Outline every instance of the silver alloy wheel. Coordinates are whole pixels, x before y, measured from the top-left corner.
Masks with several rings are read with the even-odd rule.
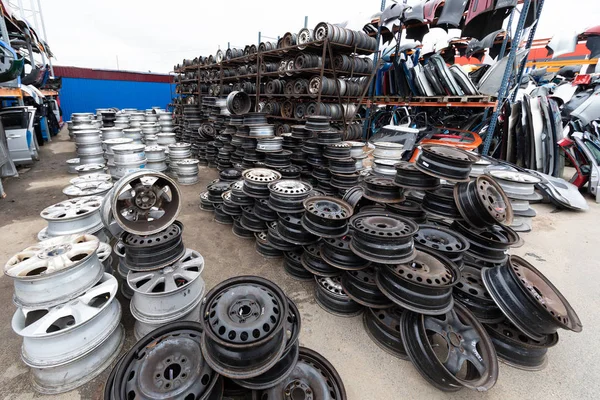
[[[122,325],[118,325],[111,333],[105,341],[91,351],[87,356],[79,358],[70,363],[54,367],[44,368],[32,368],[32,383],[35,390],[44,394],[57,394],[67,392],[81,386],[90,381],[99,375],[112,364],[119,355],[123,346],[125,336],[125,332]]]
[[[179,190],[175,182],[163,173],[152,171],[138,171],[125,176],[115,185],[111,204],[115,221],[125,230],[134,234],[147,235],[157,233],[169,226],[175,221],[181,207],[181,198]]]
[[[100,173],[97,173],[93,174],[85,175],[71,179],[70,182],[73,185],[77,185],[83,183],[85,183],[91,181],[102,181],[109,182],[113,179],[112,178],[110,174]]]
[[[72,174],[76,174],[78,173],[76,169],[80,164],[80,159],[78,158],[73,158],[66,161],[68,170],[68,173]]]
[[[175,322],[182,321],[189,321],[200,322],[200,313],[201,301],[191,311],[175,321],[171,321],[166,323],[161,322],[157,324],[151,324],[143,322],[136,320],[134,324],[134,333],[135,339],[139,341],[143,337],[152,331],[157,329],[162,326]]]
[[[75,234],[85,233],[97,230],[102,226],[102,221],[100,215],[100,207],[102,203],[102,196],[91,196],[87,197],[66,200],[45,208],[39,215],[49,223],[46,230],[46,235],[52,237]]]
[[[130,305],[131,312],[136,320],[150,324],[166,323],[177,320],[187,314],[200,303],[205,291],[205,283],[201,276],[204,265],[204,258],[196,251],[187,248],[184,256],[176,262],[160,270],[144,272],[138,272],[130,271],[127,276],[127,284],[135,292]]]
[[[13,256],[6,264],[3,272],[14,280],[14,295],[13,300],[16,305],[22,307],[49,307],[68,301],[86,291],[102,278],[104,271],[96,252],[99,246],[99,239],[94,236],[86,234],[78,234],[49,239],[27,248]]]
[[[76,167],[75,169],[80,177],[81,176],[92,174],[104,173],[104,164],[98,163],[94,164],[82,164]]]
[[[102,197],[113,187],[113,183],[102,180],[89,180],[85,182],[70,185],[63,189],[63,194],[64,194],[71,199],[86,196],[98,196]]]
[[[106,339],[119,324],[121,316],[121,305],[115,298],[118,288],[118,282],[112,275],[104,274],[101,280],[94,286],[80,296],[67,303],[58,305],[48,309],[28,308],[19,308],[12,317],[12,328],[14,332],[23,337],[22,354],[22,359],[28,366],[40,368],[63,365],[86,355]]]
[[[373,155],[377,160],[378,158],[385,159],[391,159],[400,160],[404,151],[404,147],[401,143],[387,142],[382,142],[374,142],[375,150],[373,151]]]

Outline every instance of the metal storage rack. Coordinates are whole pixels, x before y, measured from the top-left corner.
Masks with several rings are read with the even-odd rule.
[[[339,105],[343,109],[342,105],[349,104],[360,105],[376,72],[376,65],[374,65],[371,73],[365,73],[355,72],[353,64],[350,71],[337,71],[333,62],[334,55],[343,54],[352,58],[372,54],[370,50],[331,42],[327,39],[307,43],[253,53],[212,64],[196,66],[187,66],[175,72],[180,74],[195,69],[198,75],[198,92],[189,94],[198,96],[197,103],[201,104],[201,98],[205,96],[223,97],[223,87],[232,83],[254,83],[255,93],[247,93],[255,99],[255,110],[259,111],[259,105],[262,100],[281,99],[287,99],[299,102],[334,103]],[[317,94],[268,94],[263,91],[263,85],[268,78],[288,77],[293,78],[318,76],[321,82],[326,77],[337,81],[338,78],[363,78],[367,80],[361,95],[350,96],[337,94],[329,95],[322,93],[322,85]],[[261,65],[268,62],[280,63],[285,59],[295,56],[302,53],[314,54],[321,57],[321,66],[316,68],[310,68],[281,71],[261,72]],[[228,71],[235,67],[243,66],[255,72],[238,75],[229,75]],[[299,122],[305,118],[288,117],[269,115],[268,119],[280,121]],[[333,121],[345,126],[357,120],[354,115],[349,118],[342,111],[342,118]],[[220,88],[219,93],[211,93],[202,89],[209,85]],[[329,64],[329,68],[324,67]]]
[[[489,151],[502,106],[507,99],[509,93],[515,82],[520,82],[528,58],[524,59],[515,74],[512,67],[516,58],[516,54],[525,32],[525,24],[529,8],[533,4],[538,5],[535,14],[535,21],[529,32],[529,37],[522,48],[527,50],[531,48],[533,40],[544,3],[544,0],[519,0],[517,5],[523,5],[519,11],[515,6],[510,15],[506,31],[511,32],[513,21],[517,15],[518,20],[514,35],[511,39],[513,44],[508,53],[509,61],[506,68],[501,86],[497,97],[489,96],[456,96],[403,98],[387,96],[374,96],[372,90],[368,98],[362,101],[368,108],[363,129],[364,133],[368,132],[370,121],[369,117],[372,107],[380,105],[424,107],[458,107],[481,108],[486,109],[486,113],[493,112],[486,132],[492,133],[486,135],[484,140],[482,154],[487,155]],[[507,46],[510,35],[505,35],[502,44],[500,54],[504,54]],[[515,100],[516,89],[512,94],[511,102]],[[381,10],[385,10],[385,0],[383,0]],[[380,32],[378,29],[377,38],[378,44],[380,39]],[[432,25],[436,25],[434,20]]]

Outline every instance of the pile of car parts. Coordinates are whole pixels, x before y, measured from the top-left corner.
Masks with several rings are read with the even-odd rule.
[[[23,338],[22,359],[31,369],[34,388],[41,393],[54,394],[66,392],[82,385],[96,377],[116,359],[124,342],[124,329],[120,323],[121,307],[115,297],[118,290],[117,280],[105,271],[97,253],[101,244],[97,237],[86,234],[76,234],[47,239],[27,248],[13,256],[4,267],[5,274],[14,280],[14,302],[17,308],[12,320],[12,329]]]
[[[233,183],[220,180],[208,186],[208,197],[202,197],[202,210],[213,208],[218,222],[232,224],[233,234],[244,239],[256,239],[256,251],[267,258],[283,257],[283,270],[294,279],[314,282],[316,303],[333,315],[350,317],[363,313],[365,329],[378,346],[401,359],[410,359],[424,378],[442,391],[455,391],[463,387],[483,391],[492,389],[498,377],[498,359],[516,367],[531,370],[543,368],[547,360],[546,350],[557,342],[556,330],[560,327],[579,332],[581,326],[576,314],[556,289],[536,270],[517,257],[508,255],[510,248],[523,245],[519,235],[510,227],[519,211],[513,211],[511,195],[529,188],[513,188],[494,178],[495,170],[472,174],[471,168],[479,157],[459,149],[439,146],[428,146],[414,163],[397,163],[395,177],[369,176],[356,186],[324,197],[312,184],[313,179],[326,178],[328,170],[317,164],[311,166],[312,174],[301,174],[299,179],[282,179],[281,173],[264,167],[242,171],[243,179]],[[316,118],[310,125],[312,134],[303,138],[303,148],[313,153],[319,144],[330,139],[325,122]],[[513,275],[527,267],[529,280],[516,282]],[[329,156],[344,153],[344,146],[326,151]],[[537,309],[545,304],[548,310],[542,313]],[[563,306],[549,306],[559,301]],[[219,214],[228,216],[227,223]],[[528,303],[523,296],[532,296]]]
[[[154,330],[143,337],[122,357],[112,370],[104,389],[104,399],[147,398],[179,398],[183,396],[205,399],[239,398],[324,398],[347,399],[343,383],[334,367],[321,355],[298,344],[301,320],[297,307],[273,282],[254,276],[241,276],[223,281],[208,292],[201,306],[200,313],[203,323],[188,321],[174,322]],[[145,371],[154,371],[146,376]]]

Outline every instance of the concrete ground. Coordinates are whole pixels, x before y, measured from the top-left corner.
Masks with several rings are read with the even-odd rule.
[[[539,215],[534,220],[532,233],[522,234],[526,244],[513,252],[524,257],[544,273],[562,292],[578,313],[583,323],[583,333],[577,334],[561,330],[559,345],[549,350],[549,365],[542,372],[526,372],[501,364],[498,382],[491,391],[481,394],[464,389],[454,394],[441,393],[423,380],[410,362],[399,360],[385,353],[370,340],[363,328],[361,317],[341,318],[327,313],[314,302],[312,284],[294,281],[284,273],[281,260],[265,260],[255,252],[253,241],[242,240],[231,234],[231,227],[212,222],[212,214],[200,211],[198,195],[218,173],[213,169],[202,169],[200,182],[193,186],[182,186],[183,206],[179,219],[185,224],[184,239],[186,247],[197,250],[204,256],[206,265],[203,275],[208,289],[226,278],[246,274],[257,274],[275,282],[297,303],[302,318],[301,345],[314,349],[327,357],[340,373],[350,400],[409,399],[509,399],[524,398],[597,399],[600,392],[600,352],[595,341],[600,324],[600,267],[598,246],[600,234],[600,206],[589,199],[590,211],[581,213],[559,210],[547,205],[535,205]],[[41,160],[28,170],[21,170],[21,176],[3,181],[8,196],[0,202],[0,261],[2,265],[16,252],[36,243],[36,235],[46,224],[38,213],[44,208],[67,198],[61,192],[73,176],[67,174],[65,161],[74,155],[74,145],[64,130],[54,141],[41,149]],[[0,341],[0,399],[20,400],[49,398],[64,399],[100,399],[108,370],[80,389],[58,396],[41,396],[32,389],[27,368],[20,359],[21,338],[11,330],[11,319],[15,309],[12,303],[13,285],[11,278],[0,275],[0,336],[5,339]],[[126,300],[120,297],[124,312],[123,322],[128,333],[124,349],[129,349],[134,342],[132,331],[133,323]]]

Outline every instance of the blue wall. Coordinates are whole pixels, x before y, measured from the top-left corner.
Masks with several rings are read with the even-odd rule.
[[[171,91],[169,83],[146,82],[114,80],[101,80],[63,77],[60,98],[64,121],[70,121],[72,113],[81,112],[90,112],[95,113],[95,109],[115,107],[120,109],[125,108],[136,108],[142,111],[156,105],[164,109],[171,101]]]

